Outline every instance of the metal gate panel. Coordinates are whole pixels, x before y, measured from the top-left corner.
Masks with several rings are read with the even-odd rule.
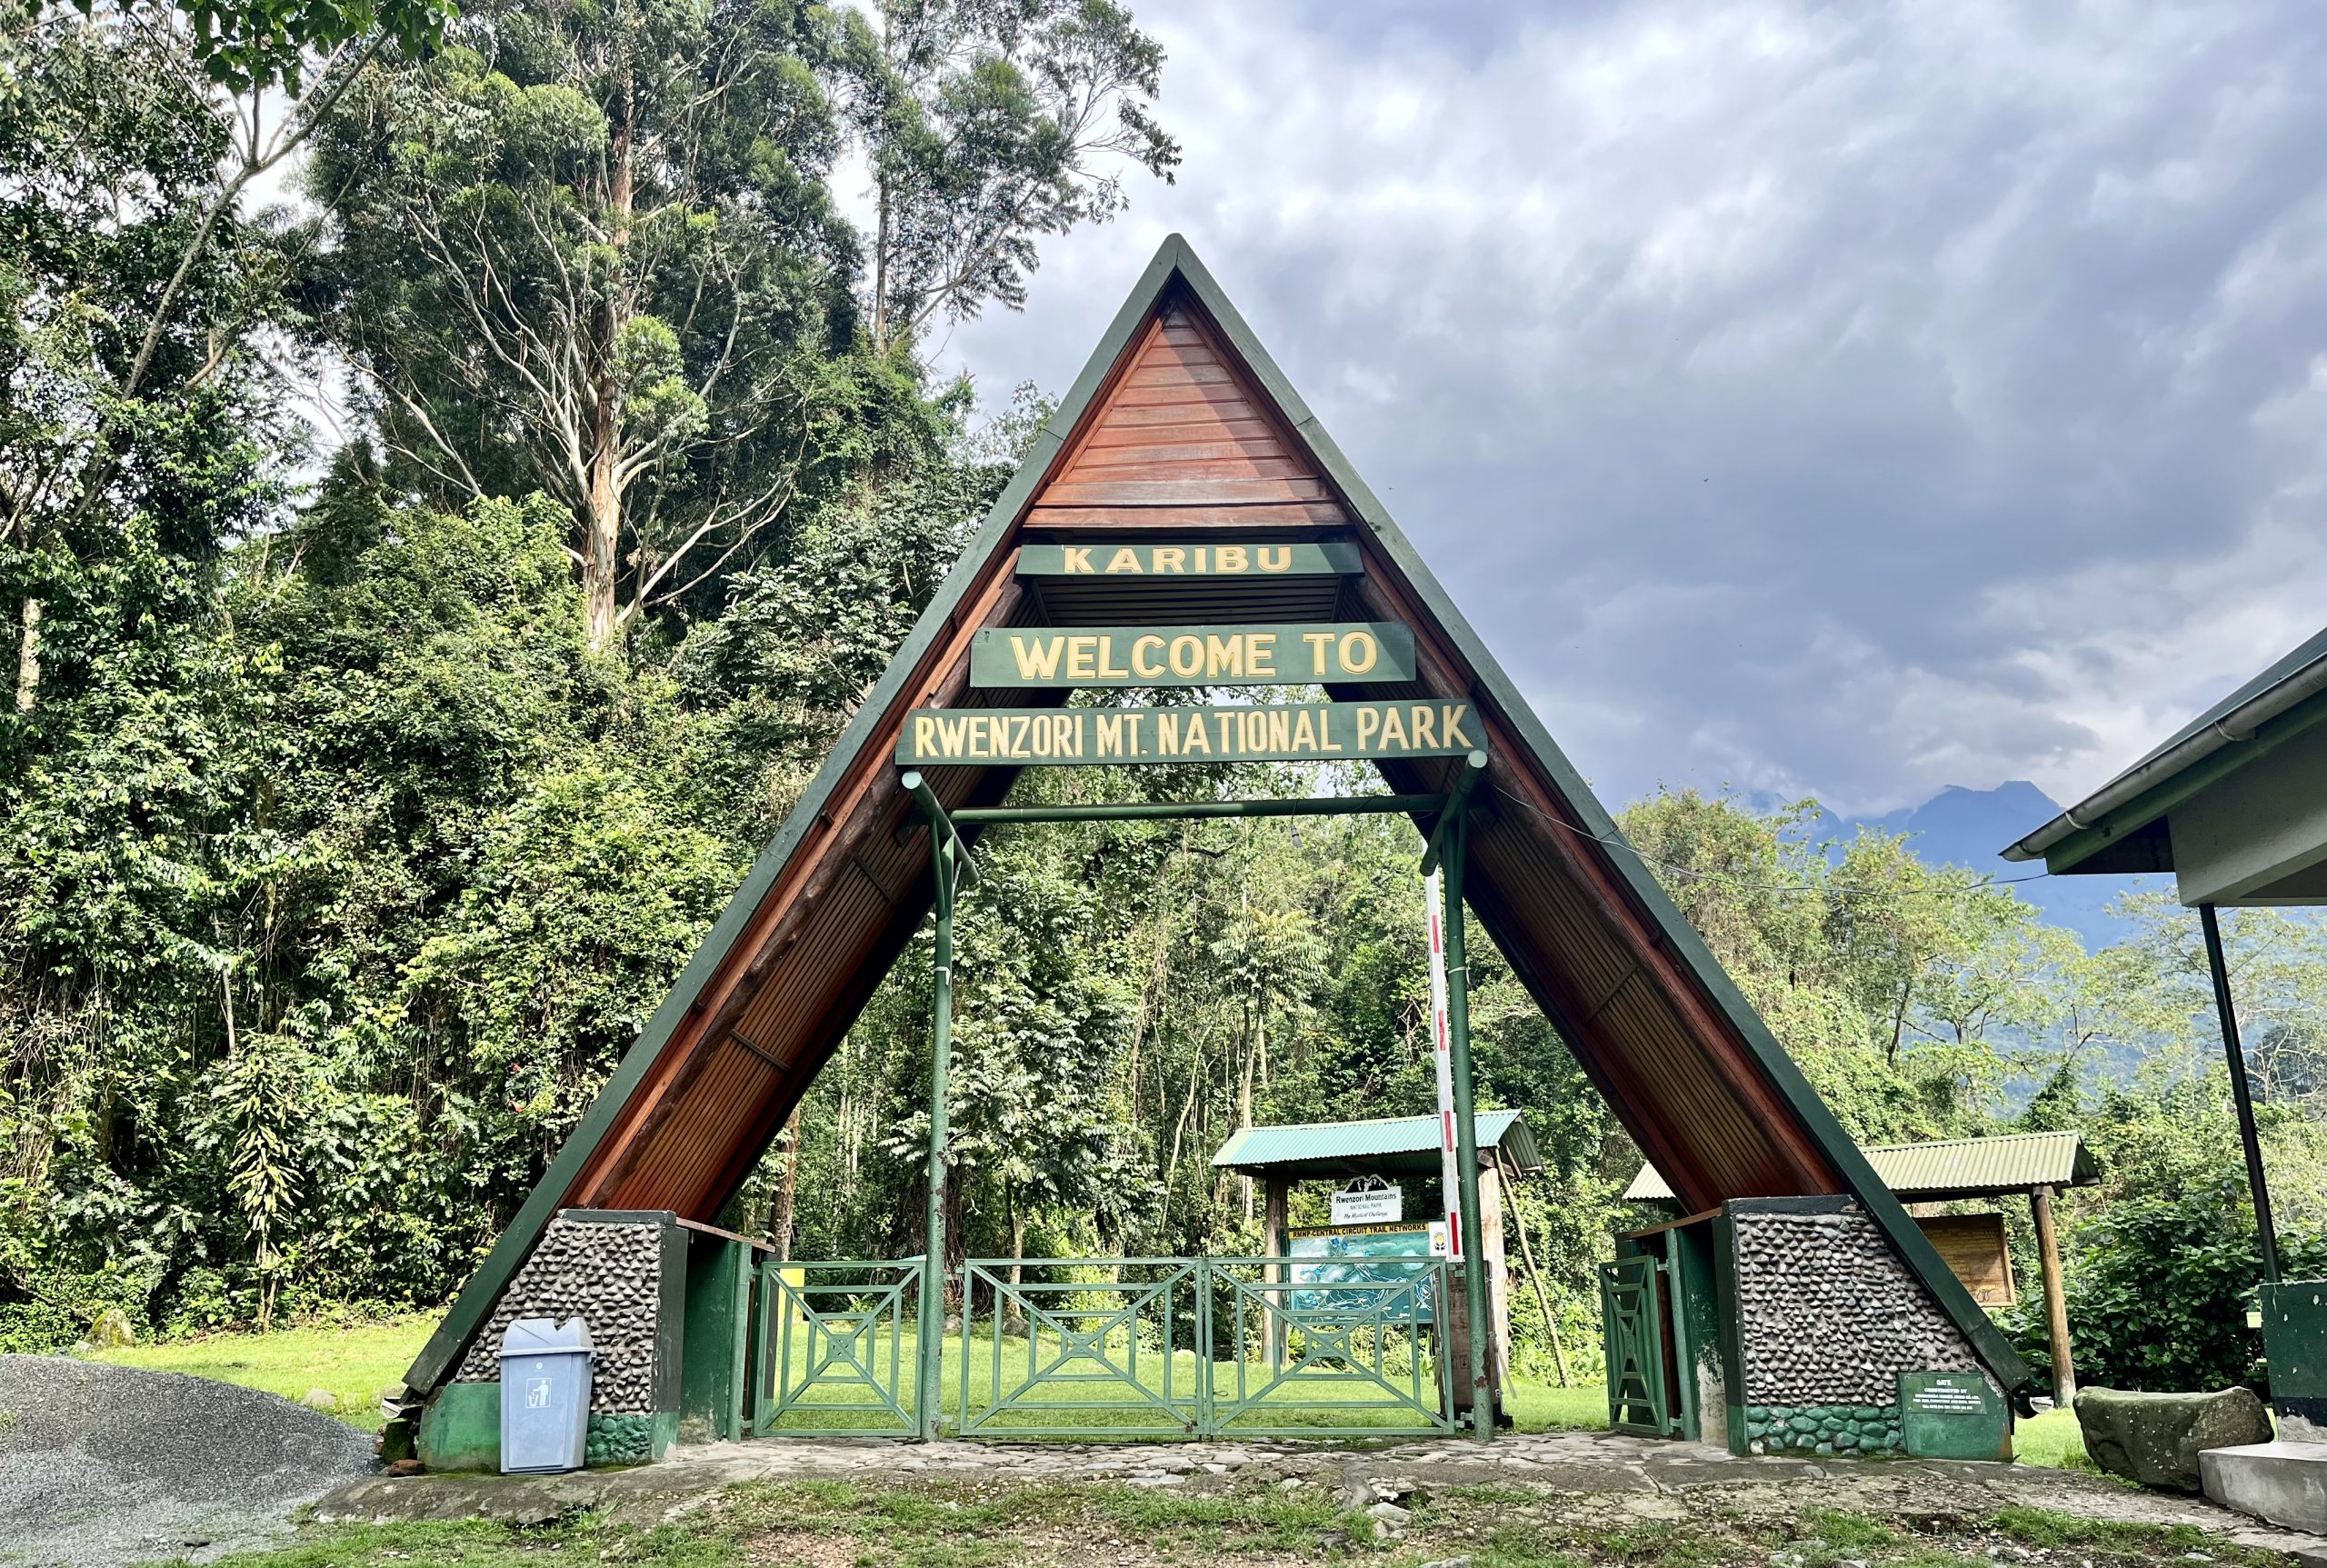
[[[1379,1435],[1413,1431],[1450,1432],[1455,1425],[1443,1333],[1435,1320],[1435,1304],[1451,1301],[1449,1265],[1443,1260],[1366,1260],[1362,1274],[1328,1283],[1293,1280],[1293,1259],[1206,1259],[1214,1287],[1206,1293],[1209,1392],[1203,1423],[1206,1433],[1258,1436]]]
[[[1201,1353],[1203,1263],[1199,1260],[1123,1258],[1068,1260],[972,1259],[964,1265],[957,1430],[964,1436],[1045,1435],[1178,1437],[1200,1432],[1206,1365]],[[974,1303],[981,1293],[992,1303],[981,1335]],[[1013,1285],[1006,1277],[1013,1266],[1040,1277]],[[1006,1331],[1013,1319],[1024,1331],[1023,1339]],[[1055,1278],[1094,1273],[1114,1278]]]
[[[1614,1431],[1662,1437],[1670,1433],[1664,1374],[1663,1333],[1657,1288],[1658,1259],[1640,1254],[1600,1265],[1610,1423]]]
[[[924,1279],[923,1259],[882,1263],[784,1263],[770,1259],[761,1263],[754,1323],[754,1389],[750,1427],[754,1435],[854,1436],[911,1436],[918,1433],[917,1359],[910,1341],[908,1303]]]

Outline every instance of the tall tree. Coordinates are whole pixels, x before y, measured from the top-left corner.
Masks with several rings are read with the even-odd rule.
[[[839,142],[814,67],[824,48],[823,13],[800,0],[613,0],[609,5],[489,5],[462,18],[442,56],[385,73],[351,96],[317,146],[306,186],[330,213],[345,284],[335,317],[340,339],[366,376],[372,411],[402,483],[444,504],[540,488],[569,510],[591,643],[602,648],[653,604],[684,594],[754,550],[829,463],[858,455],[859,406],[910,399],[912,385],[834,358],[849,336],[844,267],[853,242],[822,184]]]
[[[1126,204],[1122,174],[1135,168],[1171,181],[1181,150],[1152,115],[1164,54],[1114,0],[879,0],[865,12],[847,11],[844,51],[849,122],[868,163],[874,208],[867,313],[874,346],[883,352],[912,341],[934,320],[973,317],[988,300],[1020,307],[1042,237],[1111,217]]]

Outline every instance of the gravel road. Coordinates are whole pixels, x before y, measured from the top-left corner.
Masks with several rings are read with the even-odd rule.
[[[372,1436],[276,1396],[206,1380],[55,1356],[0,1355],[0,1564],[95,1568],[184,1558],[200,1563],[227,1551],[263,1545],[286,1533],[292,1509],[373,1468]]]

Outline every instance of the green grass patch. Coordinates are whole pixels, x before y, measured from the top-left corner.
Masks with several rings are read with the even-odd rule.
[[[2020,1463],[2044,1467],[2098,1472],[2085,1450],[2079,1423],[2072,1410],[2056,1409],[2017,1422],[2014,1432],[2014,1453]]]
[[[384,1389],[399,1383],[436,1322],[436,1314],[424,1313],[354,1325],[305,1325],[262,1333],[231,1333],[96,1353],[91,1359],[155,1371],[182,1373],[264,1390],[296,1401],[316,1387],[331,1393],[338,1403],[332,1414],[360,1430],[377,1431],[382,1423],[379,1403]]]

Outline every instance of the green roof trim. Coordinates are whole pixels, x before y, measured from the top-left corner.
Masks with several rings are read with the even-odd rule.
[[[1760,1070],[1907,1263],[2007,1390],[2024,1386],[2032,1373],[1874,1173],[1783,1048],[1619,833],[1613,820],[1403,534],[1182,236],[1166,238],[900,650],[639,1038],[459,1295],[406,1375],[407,1386],[424,1393],[447,1375],[618,1118],[824,812],[834,791],[925,654],[955,619],[980,570],[1002,544],[1105,383],[1110,370],[1172,288],[1183,286],[1208,314],[1370,534],[1473,671],[1475,690],[1491,697],[1592,837],[1609,848],[1608,864],[1738,1036]]]
[[[1433,1114],[1342,1122],[1245,1127],[1235,1132],[1212,1160],[1212,1166],[1247,1174],[1319,1178],[1343,1174],[1436,1174],[1441,1169],[1440,1118]],[[1500,1149],[1517,1170],[1540,1169],[1542,1159],[1520,1110],[1476,1112],[1472,1118],[1478,1149]]]
[[[2099,1164],[2075,1131],[2030,1133],[1913,1144],[1864,1146],[1863,1153],[1873,1170],[1901,1201],[1934,1201],[2017,1193],[2042,1185],[2063,1187],[2092,1184],[2100,1179]],[[1623,1195],[1625,1201],[1673,1201],[1676,1195],[1652,1165],[1644,1164]]]

